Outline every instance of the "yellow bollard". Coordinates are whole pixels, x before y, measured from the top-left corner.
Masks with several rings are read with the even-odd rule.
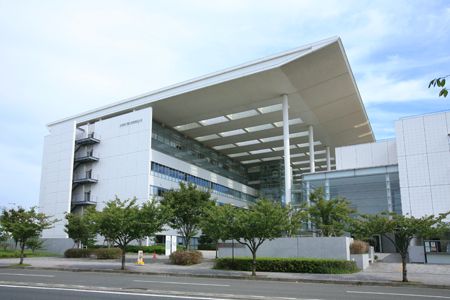
[[[138,256],[137,260],[136,265],[144,265],[144,255],[142,250],[139,250],[138,252]]]

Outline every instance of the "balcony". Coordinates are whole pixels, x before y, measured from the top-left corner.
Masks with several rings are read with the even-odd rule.
[[[98,179],[86,177],[85,178],[81,178],[75,179],[73,181],[74,185],[75,183],[78,184],[93,183],[97,183],[98,181]]]
[[[76,207],[86,206],[90,206],[93,205],[93,206],[97,205],[97,201],[89,194],[91,193],[85,193],[85,195],[83,196],[74,198],[71,202],[72,208],[73,209]]]
[[[92,132],[93,133],[89,133],[87,136],[76,139],[75,144],[78,145],[89,145],[96,144],[100,142],[100,139]]]
[[[92,175],[92,171],[87,171],[84,177],[78,177],[73,180],[73,183],[72,190],[75,190],[79,185],[88,184],[94,184],[98,182],[98,179],[96,178]]]
[[[79,155],[74,158],[74,162],[77,163],[94,162],[99,160],[99,159],[94,153],[93,151],[90,151],[84,154],[81,154]]]

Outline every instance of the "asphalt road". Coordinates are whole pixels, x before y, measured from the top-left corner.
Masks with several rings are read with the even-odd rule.
[[[325,300],[338,299],[450,299],[450,289],[435,289],[414,287],[360,286],[354,285],[303,283],[279,282],[274,281],[223,279],[147,275],[110,273],[10,269],[0,269],[0,300],[41,299],[135,299],[141,298],[154,299],[196,299],[200,300],[239,299],[273,299],[277,300],[302,299],[321,299]]]

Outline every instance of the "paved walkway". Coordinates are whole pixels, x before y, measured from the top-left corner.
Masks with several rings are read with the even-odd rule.
[[[258,277],[261,279],[284,280],[346,282],[377,283],[393,283],[401,281],[401,264],[397,263],[389,263],[377,262],[366,270],[352,274],[314,274],[292,273],[257,272]],[[207,257],[202,264],[190,266],[178,266],[169,264],[167,257],[163,256],[157,256],[156,260],[152,260],[151,256],[145,259],[145,265],[141,266],[135,265],[136,255],[127,255],[127,263],[126,268],[128,272],[133,272],[187,276],[228,277],[246,277],[250,276],[250,272],[238,271],[228,271],[212,269],[213,265],[213,260]],[[32,267],[41,268],[75,270],[83,270],[116,271],[120,269],[120,260],[73,259],[69,259],[57,257],[38,257],[34,258],[25,258],[24,263],[31,264]],[[408,276],[410,281],[430,285],[450,286],[450,265],[408,264]],[[18,263],[18,259],[0,259],[0,267],[6,267],[10,265]]]

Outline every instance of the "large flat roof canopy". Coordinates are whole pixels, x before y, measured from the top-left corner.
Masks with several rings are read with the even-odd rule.
[[[320,169],[320,155],[324,154],[323,146],[335,147],[374,141],[374,136],[342,44],[341,40],[335,37],[263,59],[255,61],[120,102],[50,124],[49,126],[68,120],[74,120],[81,124],[124,113],[137,109],[152,106],[154,119],[163,124],[173,128],[194,139],[245,164],[249,165],[282,158],[283,154],[282,102],[282,95],[287,94],[289,101],[291,164],[301,170],[307,170],[308,126],[313,125],[317,164]]]

